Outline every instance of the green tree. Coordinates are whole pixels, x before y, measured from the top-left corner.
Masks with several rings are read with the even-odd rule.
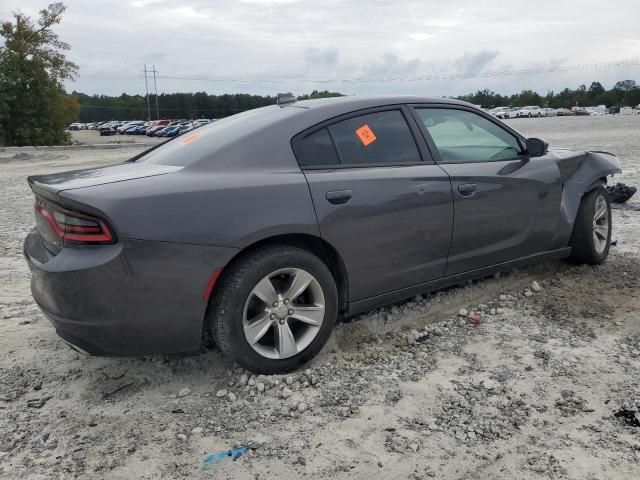
[[[312,94],[307,94],[297,97],[298,100],[302,100],[315,99],[323,98],[338,97],[343,96],[343,94],[336,92],[331,92],[326,90],[322,91],[314,90],[310,93]]]
[[[588,91],[590,95],[594,96],[602,94],[605,92],[605,89],[600,82],[594,81],[589,88]]]
[[[8,145],[41,145],[67,143],[69,139],[63,128],[78,114],[77,100],[68,98],[63,88],[62,82],[67,79],[73,79],[77,73],[77,66],[66,59],[63,52],[69,49],[69,45],[61,41],[51,28],[60,23],[66,7],[61,3],[52,3],[47,8],[40,11],[37,22],[21,13],[14,13],[14,22],[4,22],[0,27],[0,36],[4,37],[5,43],[0,50],[0,143]]]
[[[636,88],[638,88],[638,86],[634,80],[622,80],[624,81],[619,81],[614,85],[613,89],[616,90],[620,90],[626,92],[630,91]]]

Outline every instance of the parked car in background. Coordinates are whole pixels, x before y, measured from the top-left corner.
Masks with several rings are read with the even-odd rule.
[[[491,114],[497,118],[504,119],[509,117],[510,108],[508,107],[498,107],[491,110]]]
[[[513,107],[509,110],[508,114],[508,118],[518,118],[520,110],[521,109],[517,107]]]
[[[157,125],[149,127],[146,132],[146,135],[152,137],[150,136],[154,136],[155,133],[158,132],[163,129],[166,128],[166,125],[162,124],[164,125]]]
[[[532,117],[541,117],[542,115],[542,111],[540,107],[536,106],[525,106],[520,109],[518,113],[518,117],[520,118],[525,117],[531,118]]]
[[[116,129],[117,133],[121,133],[134,126],[141,125],[145,122],[139,121],[131,121],[123,124]]]
[[[164,130],[160,136],[165,137],[174,137],[179,135],[180,131],[180,126],[171,126],[173,127],[168,127]]]
[[[101,136],[107,136],[116,135],[116,128],[114,127],[101,127],[99,130],[100,137]]]
[[[606,260],[611,240],[611,207],[605,184],[607,176],[621,172],[617,157],[603,152],[552,151],[542,139],[527,138],[490,115],[466,103],[452,100],[402,96],[381,98],[345,97],[297,102],[292,96],[282,103],[231,116],[139,154],[123,164],[27,178],[35,197],[36,229],[26,236],[23,252],[32,274],[32,294],[63,340],[91,354],[128,355],[198,351],[205,338],[213,338],[223,352],[249,371],[264,374],[280,373],[299,367],[317,354],[329,338],[338,315],[348,316],[420,294],[531,263],[568,257],[579,263],[598,264]]]
[[[169,129],[176,128],[173,126],[164,126],[166,127],[161,127],[161,128],[157,130],[152,133],[152,136],[157,137],[162,137],[164,132],[168,130]]]
[[[547,117],[553,117],[557,116],[557,112],[556,109],[550,108],[543,108],[542,110],[541,108],[542,116]]]
[[[556,115],[559,116],[572,116],[573,114],[574,113],[570,110],[565,108],[559,108],[557,109],[556,110]]]

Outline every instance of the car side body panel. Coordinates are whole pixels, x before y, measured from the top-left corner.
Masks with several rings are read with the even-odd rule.
[[[276,172],[244,172],[240,175],[228,172],[205,175],[184,170],[171,174],[150,178],[135,179],[118,183],[76,189],[62,192],[61,197],[85,204],[108,213],[109,220],[116,226],[118,236],[124,238],[189,244],[212,245],[223,247],[243,248],[269,236],[298,233],[319,236],[319,231],[306,180],[301,170],[292,170]]]
[[[440,167],[431,164],[405,166],[345,169],[331,171],[311,170],[306,172],[316,209],[322,237],[335,247],[340,254],[349,274],[349,299],[355,301],[441,277],[445,270],[453,223],[453,213],[450,180]],[[346,204],[334,205],[325,197],[331,191],[349,191],[351,196]]]
[[[450,175],[453,189],[455,222],[446,275],[451,275],[547,251],[554,248],[552,240],[560,219],[559,207],[562,193],[562,184],[557,164],[551,159],[541,157],[500,161],[452,164],[443,164],[442,168]],[[467,185],[473,185],[477,190],[468,197],[460,191]]]

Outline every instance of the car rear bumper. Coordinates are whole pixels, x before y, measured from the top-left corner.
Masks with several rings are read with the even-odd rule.
[[[223,267],[236,254],[236,249],[135,240],[124,240],[112,246],[63,248],[58,255],[51,254],[43,247],[40,235],[32,231],[25,240],[24,253],[32,274],[31,287],[34,299],[53,325],[60,337],[84,352],[95,355],[128,356],[195,351],[201,346],[203,321],[208,303],[203,296],[212,273],[219,267]]]

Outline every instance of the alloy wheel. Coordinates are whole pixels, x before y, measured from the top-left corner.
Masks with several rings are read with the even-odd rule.
[[[303,351],[314,339],[319,331],[325,316],[325,298],[323,290],[315,277],[306,271],[298,268],[284,268],[271,273],[260,280],[254,287],[246,300],[243,315],[243,327],[245,338],[254,351],[269,359],[283,359],[291,357]]]
[[[606,199],[601,195],[596,198],[595,204],[593,224],[593,237],[595,250],[599,254],[603,253],[607,245],[609,233],[609,214]]]

